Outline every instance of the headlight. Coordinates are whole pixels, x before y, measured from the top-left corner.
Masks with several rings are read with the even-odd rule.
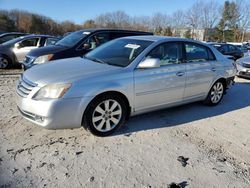
[[[38,90],[38,91],[33,97],[33,99],[37,100],[46,99],[57,99],[62,97],[68,90],[71,86],[71,84],[70,83],[66,83],[64,84],[50,84],[45,86]]]
[[[236,65],[237,64],[241,66],[243,65],[243,62],[241,61],[236,61]]]
[[[53,54],[47,54],[49,55],[44,55],[39,57],[36,59],[35,60],[33,63],[36,64],[41,64],[51,60],[53,56]]]

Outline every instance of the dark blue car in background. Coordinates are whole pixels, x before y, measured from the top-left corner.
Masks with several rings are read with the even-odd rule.
[[[90,51],[103,44],[109,41],[117,38],[129,36],[148,35],[153,35],[153,33],[147,32],[135,31],[115,29],[87,29],[73,32],[67,35],[56,43],[54,45],[45,47],[38,49],[33,50],[27,54],[25,59],[23,63],[23,67],[25,70],[30,68],[35,65],[44,63],[53,60],[82,56]]]

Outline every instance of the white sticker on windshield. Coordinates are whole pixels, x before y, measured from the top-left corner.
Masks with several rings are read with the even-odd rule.
[[[83,34],[88,35],[91,33],[89,32],[83,32]]]
[[[140,46],[141,45],[131,44],[127,44],[125,47],[127,48],[138,49]]]

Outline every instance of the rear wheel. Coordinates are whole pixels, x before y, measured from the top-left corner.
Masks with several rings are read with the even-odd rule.
[[[100,97],[91,102],[87,109],[83,119],[84,126],[89,129],[91,133],[97,136],[107,136],[111,134],[121,127],[126,121],[127,112],[128,112],[125,102],[118,96],[108,94],[110,95],[102,96]]]
[[[223,81],[217,81],[212,87],[209,92],[207,97],[204,102],[209,105],[215,105],[219,104],[223,97],[224,91],[225,90],[224,85],[222,82]]]
[[[11,67],[10,66],[10,60],[5,57],[1,56],[0,57],[0,69],[3,69]]]

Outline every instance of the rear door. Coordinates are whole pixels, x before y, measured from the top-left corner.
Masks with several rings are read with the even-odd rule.
[[[187,76],[186,81],[186,85],[184,95],[184,100],[193,99],[205,96],[207,93],[212,82],[214,78],[216,69],[214,65],[215,65],[215,58],[213,54],[209,48],[205,46],[198,44],[190,42],[186,43],[184,43],[184,46],[186,54],[186,72]]]
[[[33,38],[25,39],[19,42],[19,46],[18,47],[14,47],[13,50],[16,56],[18,62],[22,62],[24,59],[27,53],[34,49],[38,48],[40,43],[40,37],[35,37]]]
[[[161,65],[159,68],[139,69],[135,69],[134,75],[135,93],[135,106],[136,110],[141,110],[149,108],[163,105],[182,101],[184,92],[185,82],[186,77],[185,70],[185,63],[183,63],[182,48],[182,44],[177,42],[171,42],[165,43],[159,45],[150,52],[145,58],[155,58],[160,59]]]

